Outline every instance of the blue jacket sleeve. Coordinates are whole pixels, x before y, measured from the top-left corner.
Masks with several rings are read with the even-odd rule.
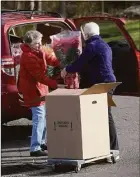
[[[88,58],[89,60],[92,56],[93,58],[94,50],[93,52],[93,47],[91,45],[87,45],[82,53],[79,57],[78,59],[77,59],[71,64],[66,67],[66,71],[69,73],[71,73],[80,72],[84,66],[88,61]]]

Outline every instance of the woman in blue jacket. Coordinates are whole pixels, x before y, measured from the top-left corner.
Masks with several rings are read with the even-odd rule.
[[[88,88],[95,84],[100,83],[116,82],[116,78],[114,74],[114,72],[112,68],[112,51],[108,44],[105,42],[103,40],[99,35],[100,32],[98,24],[97,24],[93,22],[88,22],[90,23],[86,23],[83,29],[83,33],[86,44],[86,45],[82,53],[77,60],[70,65],[65,68],[61,71],[61,77],[65,77],[67,73],[73,73],[78,72],[80,75],[80,88]],[[113,153],[117,161],[119,158],[119,150],[118,141],[115,124],[114,123],[111,111],[111,107],[109,107],[109,123],[110,141],[110,145],[111,153]],[[109,94],[113,94],[112,90]]]

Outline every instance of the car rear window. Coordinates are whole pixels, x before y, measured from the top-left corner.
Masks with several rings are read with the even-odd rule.
[[[9,40],[11,53],[13,60],[14,58],[15,68],[15,72],[16,79],[17,81],[18,77],[20,62],[20,57],[22,53],[20,46],[23,42],[22,39],[26,32],[30,30],[37,30],[43,34],[42,42],[44,46],[48,47],[50,43],[51,45],[51,40],[50,36],[61,32],[62,31],[67,29],[71,29],[65,23],[58,21],[60,22],[51,21],[53,22],[44,22],[32,23],[24,24],[13,26],[10,30],[8,36],[9,34]]]
[[[93,22],[97,23],[100,27],[100,35],[106,42],[115,41],[124,40],[124,36],[122,35],[115,22],[111,21],[107,21],[103,20],[102,22],[102,20],[96,21],[96,20]],[[82,24],[81,28],[83,28],[85,24]]]
[[[122,34],[120,30],[117,26],[115,22],[111,21],[103,20],[94,20],[94,22],[98,24],[100,27],[100,35],[106,43],[107,42],[110,46],[114,45],[112,46],[117,45],[123,45],[124,47],[128,47],[129,49],[129,45],[123,34]],[[81,30],[82,31],[85,24],[86,23],[82,23],[80,28]],[[84,45],[84,39],[83,41],[83,47]]]
[[[132,38],[138,50],[140,50],[140,20],[127,20],[125,26],[126,29]]]
[[[46,42],[49,42],[50,44],[50,40],[49,38],[50,36],[58,33],[62,31],[62,30],[69,29],[69,27],[65,24],[61,22],[44,22],[40,23],[37,23],[23,24],[15,26],[12,27],[9,33],[9,35],[13,35],[20,38],[24,38],[23,37],[27,31],[32,30],[37,30],[43,34],[43,41],[46,37]],[[10,42],[12,42],[11,40]]]

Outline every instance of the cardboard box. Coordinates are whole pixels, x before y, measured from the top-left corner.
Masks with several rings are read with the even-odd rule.
[[[47,132],[48,154],[48,158],[76,159],[88,159],[101,156],[108,155],[110,152],[109,129],[108,120],[108,105],[113,106],[115,105],[111,97],[107,98],[107,92],[121,83],[116,83],[97,84],[88,89],[58,89],[48,94],[46,98],[47,116]]]

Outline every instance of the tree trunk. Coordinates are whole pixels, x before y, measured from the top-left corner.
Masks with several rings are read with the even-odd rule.
[[[20,10],[22,9],[22,2],[21,1],[17,1],[17,8],[15,9]]]
[[[38,0],[38,5],[37,9],[38,11],[42,11],[42,0]]]
[[[102,0],[101,3],[102,14],[104,14],[104,0]]]
[[[67,2],[63,1],[58,2],[60,3],[60,14],[64,16],[65,18],[66,16],[66,3]]]
[[[30,1],[30,10],[34,10],[35,4],[34,0]]]

